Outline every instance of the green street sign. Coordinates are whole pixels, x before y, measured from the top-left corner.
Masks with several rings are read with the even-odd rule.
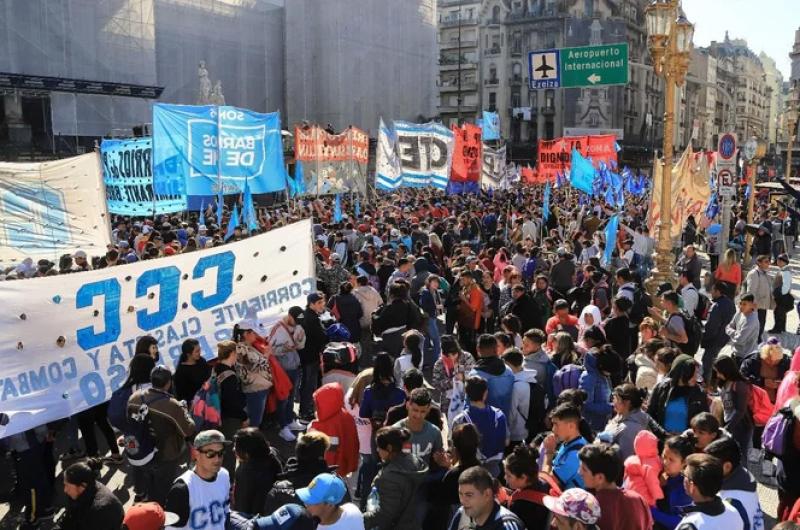
[[[628,43],[613,44],[533,51],[529,53],[529,76],[531,89],[548,88],[572,88],[627,84],[629,79],[628,68]]]

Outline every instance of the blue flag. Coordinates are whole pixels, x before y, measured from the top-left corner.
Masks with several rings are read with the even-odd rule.
[[[297,161],[295,168],[294,184],[294,188],[295,196],[302,195],[306,193],[305,183],[304,176],[304,169],[302,161]]]
[[[357,196],[355,200],[355,204],[354,208],[355,212],[355,216],[358,220],[360,217],[360,200],[358,196]]]
[[[234,203],[234,206],[228,225],[226,233],[224,239],[226,241],[234,235],[234,230],[239,224],[239,220],[238,205]]]
[[[585,158],[573,147],[571,159],[570,182],[573,187],[590,195],[593,193],[593,183],[595,179],[596,171],[590,160]]]
[[[243,210],[243,219],[244,223],[247,227],[248,231],[254,231],[258,229],[259,225],[255,211],[252,195],[249,184],[249,179],[246,179],[245,182]]]
[[[200,225],[205,225],[205,210],[204,201],[201,201],[200,213],[198,223]]]
[[[544,192],[543,205],[543,218],[545,222],[548,221],[550,214],[550,202],[551,190],[550,181],[548,180],[546,184]]]
[[[610,262],[612,254],[615,247],[619,221],[619,214],[614,214],[609,220],[604,230],[606,245],[604,255],[604,261],[607,266]]]
[[[333,219],[335,223],[341,222],[343,218],[341,207],[341,195],[336,193],[334,206]]]
[[[217,225],[221,228],[222,223],[224,203],[223,188],[221,181],[219,184],[219,188],[217,196],[217,210],[216,214],[217,220]]]
[[[718,215],[720,208],[717,191],[714,191],[711,196],[708,204],[705,211],[705,216],[710,220],[714,219]]]
[[[481,125],[482,127],[482,140],[500,140],[500,122],[499,115],[495,112],[483,111],[483,116]]]

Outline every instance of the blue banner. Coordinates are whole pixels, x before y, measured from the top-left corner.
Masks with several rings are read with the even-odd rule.
[[[153,108],[153,169],[156,192],[161,193],[180,193],[191,196],[202,195],[215,195],[221,186],[224,194],[237,194],[243,192],[246,179],[254,194],[274,192],[286,188],[279,112],[264,114],[228,106],[195,106],[156,104]]]
[[[484,141],[493,140],[500,140],[500,119],[498,114],[494,112],[483,111],[483,117],[481,121],[482,133],[482,138]]]
[[[153,183],[152,160],[152,137],[129,139],[104,139],[100,147],[108,210],[112,214],[139,216],[150,216],[186,210],[186,198],[184,194],[155,193]]]

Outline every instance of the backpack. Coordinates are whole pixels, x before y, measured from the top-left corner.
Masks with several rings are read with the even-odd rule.
[[[194,396],[191,407],[192,418],[195,424],[196,432],[212,429],[218,429],[222,424],[221,411],[220,388],[223,381],[235,373],[231,371],[225,371],[220,376],[213,374],[201,387]]]
[[[119,431],[124,431],[129,421],[128,414],[128,402],[133,392],[132,386],[123,386],[113,392],[110,399],[107,414],[108,420],[113,427]]]
[[[649,314],[649,308],[652,307],[652,299],[646,294],[642,288],[638,287],[631,288],[629,287],[623,287],[622,290],[626,290],[633,293],[633,302],[629,314],[629,318],[631,323],[636,325],[636,328]]]
[[[583,368],[574,364],[568,364],[558,369],[555,373],[553,379],[553,391],[556,396],[560,395],[564,390],[573,389],[577,389],[579,385],[579,381],[580,377],[583,372]]]
[[[536,382],[529,382],[529,399],[527,417],[524,417],[525,425],[529,435],[525,441],[528,443],[538,434],[545,431],[545,422],[546,412],[548,408],[548,398],[545,390],[543,386]]]
[[[156,437],[151,424],[149,416],[149,406],[158,401],[170,398],[169,394],[159,393],[150,400],[143,399],[137,410],[128,415],[128,420],[125,427],[122,431],[124,443],[124,449],[130,463],[135,466],[147,464],[152,458],[156,451]]]
[[[683,321],[684,328],[688,339],[687,343],[683,344],[676,344],[682,353],[693,356],[697,353],[703,333],[703,326],[701,321],[694,315],[689,315],[684,312],[679,313],[679,314]],[[669,317],[672,318],[673,314]]]
[[[749,407],[751,412],[754,423],[757,427],[765,426],[771,417],[774,406],[769,397],[766,390],[756,385],[751,384],[750,387],[751,392],[750,395]]]
[[[783,457],[787,448],[787,439],[791,434],[794,421],[794,417],[791,406],[787,406],[780,409],[771,417],[767,421],[762,434],[762,446],[767,452],[780,458]]]
[[[706,295],[698,291],[698,302],[694,312],[694,314],[698,319],[702,321],[707,320],[711,304],[710,300]]]

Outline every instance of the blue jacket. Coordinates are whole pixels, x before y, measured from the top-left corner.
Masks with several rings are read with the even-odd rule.
[[[683,516],[683,508],[692,504],[692,500],[685,491],[683,484],[683,476],[679,474],[678,476],[668,478],[666,483],[662,488],[664,494],[664,498],[658,501],[655,507],[651,507],[651,512],[656,523],[669,530],[674,530],[678,525]]]
[[[583,409],[583,415],[594,431],[598,432],[604,429],[612,413],[611,396],[611,383],[608,377],[600,373],[597,367],[597,358],[594,352],[588,351],[584,359],[584,371],[579,378],[579,388],[587,392],[588,397]]]
[[[514,374],[499,357],[483,357],[478,359],[474,369],[467,375],[472,376],[479,376],[487,381],[488,389],[488,396],[486,404],[500,409],[506,417],[509,417],[514,380]]]

